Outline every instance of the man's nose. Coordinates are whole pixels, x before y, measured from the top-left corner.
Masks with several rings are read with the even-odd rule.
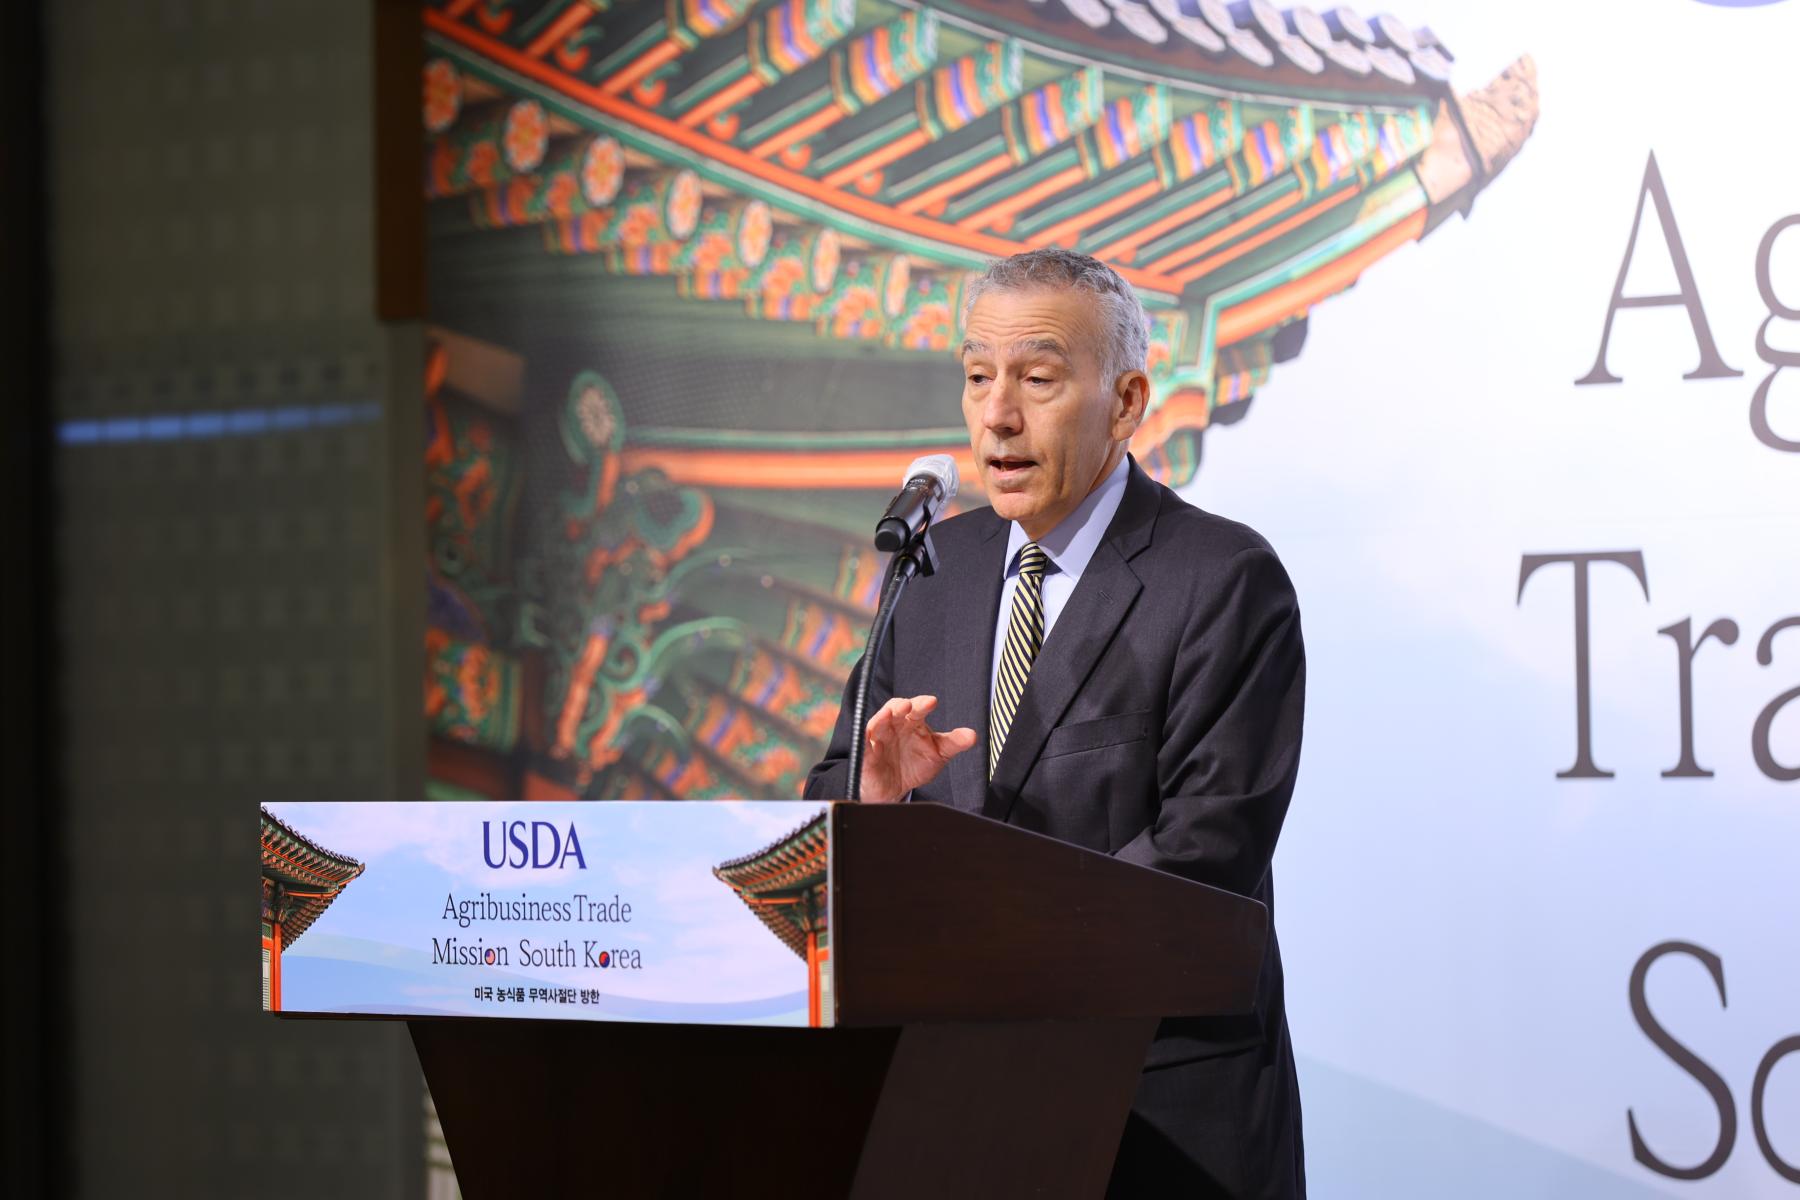
[[[988,390],[981,415],[983,426],[993,432],[1006,437],[1020,431],[1020,408],[1015,384],[1003,377],[997,377]]]

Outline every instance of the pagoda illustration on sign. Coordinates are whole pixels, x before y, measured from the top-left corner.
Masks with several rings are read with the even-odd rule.
[[[787,947],[806,961],[808,985],[808,1026],[823,1025],[831,1009],[830,969],[831,949],[828,914],[828,814],[823,812],[785,837],[757,852],[728,861],[714,868],[714,876],[731,888],[764,925]]]
[[[260,833],[262,870],[261,932],[264,1011],[281,1011],[281,960],[284,950],[302,936],[348,884],[363,873],[365,864],[322,848],[263,808]]]
[[[867,528],[915,456],[948,452],[963,464],[963,505],[979,504],[951,354],[967,280],[993,257],[1058,244],[1108,261],[1137,288],[1150,316],[1151,410],[1131,449],[1145,471],[1173,487],[1194,479],[1209,430],[1243,420],[1275,367],[1303,353],[1314,310],[1473,202],[1522,148],[1537,121],[1536,70],[1528,57],[1470,91],[1452,86],[1453,53],[1435,33],[1384,15],[1216,0],[666,0],[435,0],[424,9],[430,338],[424,426],[429,547],[426,708],[431,794],[441,798],[792,798],[822,747],[873,613],[883,563]]]

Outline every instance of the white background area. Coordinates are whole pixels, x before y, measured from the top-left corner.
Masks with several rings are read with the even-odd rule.
[[[1407,20],[1430,23],[1454,52],[1457,89],[1473,90],[1527,51],[1539,65],[1542,116],[1521,155],[1477,199],[1473,211],[1375,265],[1354,289],[1316,308],[1302,357],[1277,368],[1241,423],[1211,430],[1190,500],[1253,525],[1274,543],[1300,590],[1310,668],[1305,759],[1275,866],[1290,1019],[1302,1058],[1385,1085],[1672,1196],[1791,1197],[1800,1193],[1764,1162],[1750,1129],[1751,1075],[1774,1042],[1800,1032],[1800,782],[1777,783],[1756,770],[1749,741],[1758,710],[1800,682],[1800,628],[1777,637],[1771,667],[1756,664],[1755,644],[1770,623],[1800,613],[1800,456],[1762,446],[1749,429],[1750,395],[1771,368],[1757,358],[1756,246],[1771,224],[1800,208],[1793,87],[1800,61],[1800,2],[1736,10],[1683,0],[1577,5],[1540,2],[1404,8]],[[1741,377],[1685,382],[1700,356],[1682,308],[1622,309],[1607,357],[1621,384],[1575,387],[1593,363],[1650,152],[1655,152],[1718,350]],[[1664,940],[1695,941],[1723,958],[1728,1007],[1696,960],[1665,958],[1648,978],[1651,1011],[1729,1083],[1739,1119],[1735,1150],[1719,1174],[1692,1184],[1662,1178],[1631,1160],[1627,1109],[1663,1160],[1691,1167],[1710,1153],[1719,1125],[1707,1093],[1649,1042],[1632,1018],[1626,986],[1639,955]],[[1557,780],[1576,758],[1571,568],[1543,567],[1517,599],[1522,554],[1641,550],[1650,599],[1623,567],[1592,568],[1593,757],[1614,779]],[[1661,779],[1679,758],[1677,650],[1657,630],[1683,619],[1737,621],[1737,645],[1706,644],[1694,661],[1695,747],[1714,779]],[[1800,1054],[1777,1066],[1765,1099],[1768,1130],[1786,1160],[1800,1165]],[[1675,277],[1653,207],[1646,210],[1626,294],[1675,291]],[[1778,241],[1771,275],[1783,302],[1800,306],[1800,227]],[[1777,378],[1770,413],[1778,431],[1800,440],[1800,368]],[[1775,758],[1800,765],[1800,700],[1775,721]],[[1351,1115],[1307,1108],[1308,1137]],[[1800,326],[1776,321],[1770,340],[1800,350]],[[1317,1195],[1349,1194],[1314,1174]],[[1546,1179],[1541,1195],[1582,1194]]]

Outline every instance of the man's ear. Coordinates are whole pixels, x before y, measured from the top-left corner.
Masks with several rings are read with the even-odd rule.
[[[1149,395],[1149,381],[1144,371],[1129,371],[1120,375],[1115,383],[1115,397],[1113,435],[1115,441],[1127,440],[1134,434],[1145,418]]]

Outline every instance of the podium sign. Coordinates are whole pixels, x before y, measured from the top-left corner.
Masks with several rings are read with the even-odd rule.
[[[463,1016],[730,1025],[820,1026],[833,1024],[828,901],[829,831],[823,803],[747,802],[533,802],[284,803],[265,806],[261,814],[263,1007],[273,1012],[385,1016]]]
[[[530,1195],[727,1195],[775,1179],[783,1195],[867,1200],[1008,1195],[1086,1197],[1102,1194],[1154,1029],[1168,1015],[1218,1016],[1252,1011],[1268,932],[1268,912],[1256,902],[938,804],[632,802],[275,804],[262,810],[264,1005],[283,1014],[406,1018],[466,1198]],[[594,1157],[596,1130],[627,1153]]]

